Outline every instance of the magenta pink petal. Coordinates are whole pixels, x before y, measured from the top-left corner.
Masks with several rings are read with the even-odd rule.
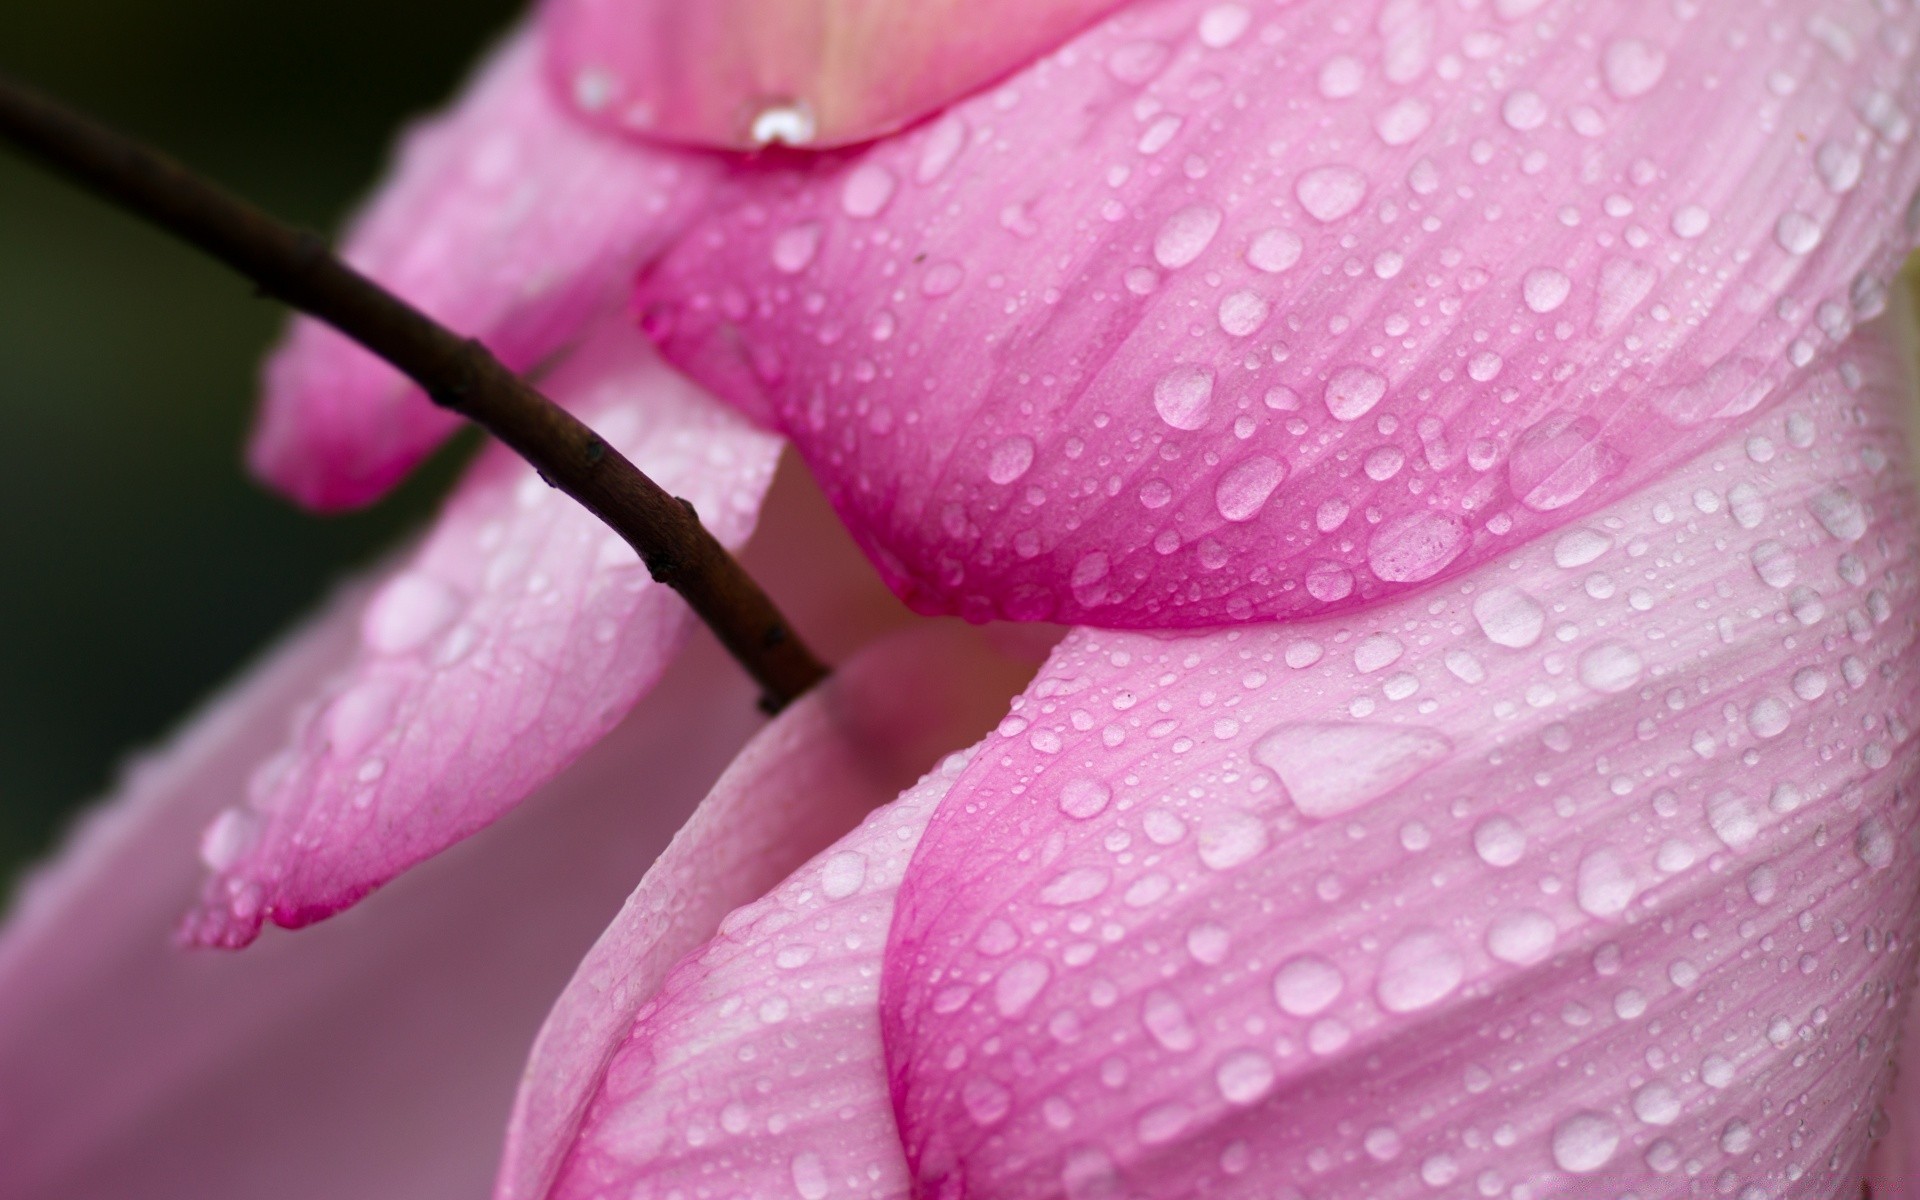
[[[777,142],[815,146],[848,144],[894,131],[1036,57],[1124,0],[915,0],[911,3],[876,3],[872,0],[708,0],[692,5],[673,0],[549,0],[543,15],[555,85],[587,119],[614,130],[700,145],[749,149]]]
[[[1434,1195],[1855,1200],[1915,966],[1920,587],[1920,525],[1904,427],[1916,398],[1910,354],[1883,324],[1867,328],[1766,412],[1748,414],[1686,468],[1424,595],[1312,622],[1181,635],[1082,631],[1071,636],[940,805],[901,889],[881,1005],[896,1109],[919,1194],[947,1197],[1276,1197],[1357,1200]]]
[[[1007,699],[1031,674],[1032,666],[987,650],[979,634],[964,628],[920,626],[867,648],[750,742],[648,874],[587,957],[549,1016],[524,1075],[496,1192],[497,1200],[528,1200],[549,1195],[615,1054],[634,1037],[635,1014],[652,1001],[671,967],[710,938],[730,911],[758,900],[800,865],[853,829],[870,811],[893,799],[939,756],[976,739],[1005,712]],[[876,963],[881,941],[876,935],[866,945],[868,961]],[[870,1037],[865,1062],[877,1065],[878,1037]],[[661,1020],[657,1014],[647,1036],[659,1040]],[[874,1091],[873,1107],[884,1108],[884,1091]]]
[[[889,581],[918,609],[1132,627],[1175,627],[1326,613],[1397,595],[1596,512],[1727,436],[1750,412],[1773,404],[1860,319],[1882,308],[1887,278],[1917,230],[1920,11],[1863,0],[1673,6],[1542,0],[1464,4],[1156,0],[1129,6],[1021,73],[906,133],[858,151],[795,163],[743,163],[707,216],[641,277],[638,298],[667,355],[708,386],[790,434]]]
[[[458,332],[479,338],[514,369],[532,369],[577,338],[594,314],[615,304],[632,270],[674,233],[705,195],[713,164],[697,157],[621,144],[574,120],[544,86],[538,37],[525,32],[513,34],[482,68],[457,106],[408,134],[388,181],[344,238],[343,254],[356,266]],[[386,364],[321,324],[300,318],[265,370],[266,395],[249,454],[259,476],[305,504],[330,509],[365,503],[385,491],[459,423]]]
[[[876,1008],[880,960],[895,885],[933,803],[958,769],[937,773],[859,829],[851,828],[943,753],[976,739],[998,719],[1033,666],[990,649],[979,633],[963,628],[921,627],[874,645],[789,711],[743,752],[586,960],[549,1019],[526,1075],[496,1196],[501,1200],[598,1195],[667,1195],[711,1179],[748,1192],[782,1193],[862,1176],[875,1194],[904,1183],[904,1164],[889,1114]]]
[[[708,638],[699,638],[653,699],[503,825],[411,875],[350,917],[298,939],[275,940],[244,956],[186,954],[171,946],[168,929],[199,883],[193,847],[201,828],[283,737],[293,714],[325,677],[356,654],[363,593],[354,593],[213,703],[170,747],[138,764],[111,805],[94,814],[19,899],[0,937],[0,1191],[5,1199],[336,1200],[347,1197],[467,1200],[484,1194],[524,1053],[548,1005],[626,892],[758,722],[752,687]]]
[[[692,624],[683,601],[652,579],[626,543],[510,453],[495,447],[462,486],[433,532],[365,607],[358,651],[299,721],[287,749],[255,774],[246,804],[228,809],[209,827],[201,847],[214,876],[185,934],[198,943],[237,946],[251,941],[265,920],[293,928],[320,919],[487,824],[560,771],[615,725],[664,672]],[[712,402],[664,367],[639,335],[614,322],[555,373],[547,387],[665,487],[692,502],[721,542],[737,546],[749,533],[778,455],[778,441]]]

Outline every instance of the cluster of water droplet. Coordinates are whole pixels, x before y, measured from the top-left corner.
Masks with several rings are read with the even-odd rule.
[[[897,587],[925,610],[1118,626],[1191,625],[1329,612],[1466,568],[1640,484],[1706,446],[1883,303],[1901,213],[1860,197],[1920,185],[1908,108],[1920,100],[1910,57],[1920,22],[1907,7],[1849,3],[1752,53],[1727,55],[1721,46],[1761,36],[1748,10],[1648,11],[1591,36],[1579,4],[1390,2],[1363,18],[1336,4],[1294,6],[1282,17],[1248,3],[1163,4],[1124,14],[1011,81],[911,133],[834,164],[756,171],[639,289],[668,353],[726,396],[773,407]]]
[[[1855,1196],[1874,1100],[1889,1074],[1898,996],[1912,972],[1915,850],[1916,513],[1902,431],[1907,384],[1888,344],[1869,330],[1833,369],[1678,474],[1452,584],[1347,618],[1182,637],[1082,631],[1072,636],[956,787],[905,886],[889,955],[890,1052],[908,1146],[930,1190],[964,1179],[968,1194],[1361,1198],[1709,1195],[1775,1200]]]
[[[681,603],[653,584],[631,547],[509,453],[497,450],[466,485],[429,537],[368,600],[361,621],[361,644],[339,676],[297,714],[287,745],[253,773],[247,804],[224,810],[202,837],[201,855],[212,872],[205,909],[186,929],[195,940],[244,944],[267,918],[293,923],[329,914],[408,866],[494,819],[619,721],[680,645]],[[597,393],[569,396],[604,438],[693,502],[718,537],[738,539],[751,524],[777,452],[769,438],[741,432],[737,418],[663,375],[641,349],[637,367],[609,371]],[[628,393],[635,386],[652,389],[644,417]],[[535,742],[575,748],[545,756],[527,752]]]

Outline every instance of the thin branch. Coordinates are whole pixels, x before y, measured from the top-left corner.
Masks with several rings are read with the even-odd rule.
[[[49,167],[224,262],[267,293],[339,330],[407,374],[437,403],[483,426],[623,537],[638,553],[654,578],[678,591],[765,691],[764,705],[775,712],[819,682],[827,673],[757,584],[700,523],[690,505],[668,494],[592,431],[507,369],[480,343],[453,333],[339,260],[319,236],[293,229],[170,160],[0,74],[0,137]]]

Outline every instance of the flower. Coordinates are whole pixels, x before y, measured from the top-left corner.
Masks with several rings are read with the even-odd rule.
[[[835,840],[887,788],[859,778],[883,715],[924,736],[881,782],[962,743],[960,715],[886,709],[923,691],[991,702],[1005,677],[955,684],[979,651],[942,633],[875,647],[748,746],[581,964],[533,1048],[509,1130],[497,1196],[835,1195],[1428,1195],[1848,1197],[1858,1192],[1914,966],[1914,500],[1902,427],[1914,353],[1886,309],[1893,268],[1920,228],[1912,4],[1620,7],[1570,0],[1257,4],[1186,0],[1048,6],[1039,34],[1065,43],[981,92],[958,96],[1035,49],[1024,37],[946,47],[913,22],[885,48],[934,52],[935,71],[869,53],[912,87],[883,105],[780,39],[721,42],[707,89],[674,75],[645,36],[669,6],[557,0],[495,55],[461,109],[415,136],[348,248],[359,263],[524,369],[558,359],[544,384],[739,543],[787,439],[890,586],[921,611],[1074,625],[993,733]],[[474,477],[323,659],[340,673],[202,845],[214,873],[188,936],[226,945],[333,913],[612,751],[575,761],[658,684],[685,633],[685,613],[527,471],[496,455]],[[363,353],[304,324],[273,364],[254,465],[318,505],[368,500],[428,450],[449,422]],[[51,1012],[75,994],[53,937],[89,899],[87,841],[0,951],[0,980]],[[683,142],[892,134],[820,155],[727,156],[609,132],[634,125]],[[1915,1195],[1905,1102],[1872,1170],[1882,1194]]]

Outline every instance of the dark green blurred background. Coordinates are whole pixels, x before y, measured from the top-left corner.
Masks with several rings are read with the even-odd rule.
[[[419,521],[451,476],[456,452],[371,513],[323,519],[302,514],[251,484],[238,465],[259,359],[282,315],[234,279],[130,220],[0,154],[0,880],[47,847],[74,808],[104,788],[129,749],[154,739],[320,596],[326,584]],[[376,176],[398,123],[445,99],[481,48],[514,17],[515,0],[0,0],[0,66],[164,147],[285,217],[331,231]]]

